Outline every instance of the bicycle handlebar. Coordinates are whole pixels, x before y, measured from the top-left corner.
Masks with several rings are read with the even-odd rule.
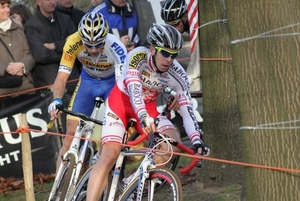
[[[191,97],[194,98],[201,98],[202,96],[202,92],[190,92]]]
[[[199,92],[190,92],[191,97],[194,98],[201,98],[202,96],[202,92],[198,91]],[[175,95],[176,95],[176,91],[174,91],[174,90],[167,87],[164,91],[165,92],[168,94]]]
[[[138,145],[139,144],[145,140],[148,139],[148,135],[144,133],[143,134],[139,134],[140,136],[136,139],[132,141],[129,141],[125,144],[132,146]]]
[[[135,137],[132,137],[131,135],[130,139],[134,139],[136,140],[128,141],[127,141],[126,145],[134,146],[139,144],[149,137],[147,134],[143,133],[142,134],[137,133],[136,132]],[[173,141],[169,141],[170,143],[184,152],[185,152],[189,154],[194,155],[194,150],[176,141],[172,140]],[[195,157],[191,162],[190,164],[183,168],[180,168],[179,172],[182,174],[184,174],[190,171],[197,165],[198,161],[197,157],[196,159]],[[172,95],[168,98],[168,102],[166,105],[161,114],[164,115],[166,115],[166,113],[169,109],[169,104],[174,100],[174,96]],[[160,137],[158,132],[155,132],[150,134],[151,135],[155,135],[159,137]],[[159,120],[157,119],[155,119],[156,127],[158,124]],[[202,93],[196,94],[195,92],[195,96],[200,95],[201,95],[202,98]],[[138,134],[140,135],[137,139],[137,136]]]
[[[62,106],[64,105],[57,105],[56,108],[59,111],[61,111],[65,113],[69,114],[73,116],[76,116],[86,121],[91,121],[97,124],[102,125],[103,125],[103,122],[99,120],[95,119],[92,118],[85,115],[86,114],[78,113],[74,112],[67,109]]]
[[[179,172],[182,174],[188,173],[190,171],[197,165],[198,161],[198,159],[197,158],[193,158],[193,159],[190,164],[185,167],[179,169]],[[188,147],[187,147],[181,143],[177,143],[176,147],[185,152],[189,154],[194,155],[194,150]]]
[[[170,143],[176,147],[184,152],[185,152],[191,155],[194,155],[194,150],[184,145],[183,144],[176,141],[169,141]],[[190,171],[197,165],[198,161],[198,159],[194,157],[190,164],[185,167],[179,169],[180,174],[184,174],[189,172]],[[143,134],[140,135],[140,137],[133,141],[128,141],[127,144],[132,146],[136,145],[140,143],[146,139],[148,139],[148,135],[147,135],[143,133]],[[157,132],[156,132],[152,134],[158,136],[159,136]]]

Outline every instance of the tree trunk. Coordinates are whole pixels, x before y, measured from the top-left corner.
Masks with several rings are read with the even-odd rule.
[[[225,58],[231,58],[228,25],[226,22],[226,18],[225,8],[221,1],[217,0],[211,1],[199,1],[200,27],[203,26],[200,30],[200,48],[201,58],[222,58],[209,61],[201,61],[201,68],[203,99],[203,118],[204,138],[212,150],[211,157],[229,160],[242,161],[242,147],[241,138],[239,134],[239,122],[238,111],[232,64],[230,59]],[[243,167],[224,163],[206,161],[205,185],[220,184],[231,184],[239,182],[242,183]],[[203,27],[206,23],[210,24]]]
[[[299,169],[299,129],[293,129],[296,123],[279,124],[280,122],[293,121],[299,118],[299,87],[300,83],[299,74],[299,43],[300,39],[299,35],[291,36],[284,36],[279,34],[300,33],[300,26],[292,26],[300,20],[300,2],[296,0],[285,1],[281,0],[253,0],[249,1],[241,0],[227,0],[227,14],[231,41],[236,41],[232,45],[232,55],[240,115],[241,134],[243,143],[244,158],[245,162],[262,165],[295,169]],[[248,201],[283,201],[300,200],[299,179],[299,173],[277,171],[251,167],[245,169],[246,189],[246,197]],[[246,41],[240,40],[280,28],[288,25],[289,28],[274,31],[264,36],[270,37],[256,37]],[[256,127],[260,125],[274,123],[267,130],[265,126]],[[248,129],[250,125],[257,129]],[[275,127],[285,127],[286,129],[281,128],[271,129]]]

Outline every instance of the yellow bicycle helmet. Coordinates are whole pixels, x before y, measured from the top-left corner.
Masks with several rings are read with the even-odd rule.
[[[87,13],[82,17],[80,22],[78,26],[78,32],[83,41],[88,43],[89,42],[100,42],[105,40],[109,31],[109,27],[107,22],[103,15],[101,13],[93,12],[89,12],[91,13]]]

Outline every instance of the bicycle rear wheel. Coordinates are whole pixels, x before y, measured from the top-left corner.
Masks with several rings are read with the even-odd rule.
[[[54,192],[53,196],[48,199],[51,201],[64,201],[66,195],[69,187],[70,182],[73,172],[75,165],[75,159],[74,155],[70,154],[71,155],[67,155],[66,159],[64,159],[65,164],[64,165],[61,174],[54,180],[58,182],[57,183]]]
[[[157,201],[155,200],[174,201],[183,201],[183,197],[182,186],[180,181],[178,177],[174,172],[167,168],[162,167],[160,168],[149,169],[149,178],[147,178],[145,182],[144,187],[147,191],[147,196],[143,195],[141,200],[143,201],[152,200]],[[139,178],[137,178],[132,182],[130,183],[119,198],[118,200],[121,201],[131,201],[136,200],[138,196],[137,193]],[[155,193],[155,186],[164,183],[164,187],[162,188],[160,193]]]

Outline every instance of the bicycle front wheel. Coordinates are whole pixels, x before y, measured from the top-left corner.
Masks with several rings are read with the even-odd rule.
[[[86,201],[87,190],[88,182],[91,172],[94,166],[93,164],[84,174],[81,178],[76,187],[76,189],[73,195],[71,195],[71,201]],[[106,201],[108,193],[107,188],[106,188],[101,197],[99,200],[100,201]],[[110,175],[108,178],[108,186],[110,186],[112,179]]]
[[[174,172],[167,168],[163,167],[159,168],[154,168],[149,170],[149,178],[146,179],[144,186],[144,191],[147,191],[147,196],[142,196],[137,194],[137,190],[139,181],[139,178],[137,178],[127,186],[127,187],[119,198],[118,201],[130,201],[137,200],[137,197],[143,197],[139,200],[145,201],[149,200],[160,201],[158,200],[170,201],[183,201],[183,197],[182,186],[180,181],[178,177]],[[165,183],[163,187],[159,193],[155,193],[155,186],[163,184],[161,183]]]
[[[179,156],[177,156],[168,166],[167,168],[173,171],[175,171],[176,168],[179,160]],[[166,181],[163,182],[159,184],[156,184],[155,187],[155,193],[159,192],[160,190],[164,185]],[[145,194],[148,192],[144,192],[143,195],[143,197],[147,195]]]
[[[55,178],[55,183],[53,187],[52,191],[54,191],[54,192],[53,196],[49,198],[49,200],[54,201],[64,201],[68,190],[75,165],[75,159],[74,155],[70,154],[64,160],[65,163],[61,172],[59,176],[58,174],[56,180]]]
[[[74,193],[71,198],[73,198],[70,200],[75,201],[84,201],[86,200],[86,196],[87,186],[91,171],[93,167],[92,165],[84,174],[81,178],[76,187],[76,189]]]

